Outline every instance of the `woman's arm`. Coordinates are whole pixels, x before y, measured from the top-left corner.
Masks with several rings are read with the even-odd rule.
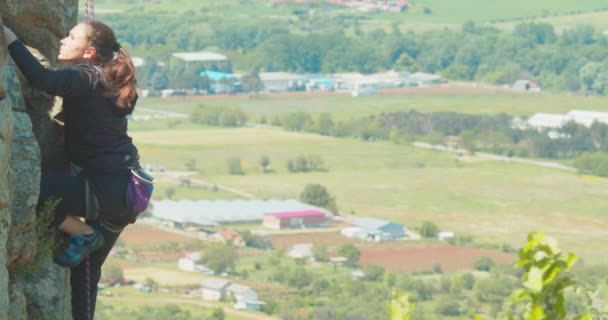
[[[6,44],[9,45],[13,42],[17,40],[17,38],[15,34],[10,29],[5,26],[3,26],[5,38]]]
[[[43,90],[52,95],[64,96],[78,96],[88,94],[94,89],[95,80],[96,75],[91,72],[87,72],[84,68],[71,68],[59,70],[49,70],[42,66],[36,58],[32,55],[11,30],[4,26],[4,33],[9,52],[18,67],[33,87]]]

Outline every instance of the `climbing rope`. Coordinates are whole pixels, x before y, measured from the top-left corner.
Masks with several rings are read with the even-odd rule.
[[[95,20],[94,13],[94,0],[85,0],[84,13],[84,21],[87,22],[91,22]],[[89,13],[89,9],[90,7],[90,11]],[[89,15],[90,12],[90,17]]]

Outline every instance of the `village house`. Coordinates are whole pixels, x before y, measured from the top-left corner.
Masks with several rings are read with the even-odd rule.
[[[217,278],[208,278],[203,280],[201,284],[201,292],[203,300],[214,301],[218,301],[226,299],[227,289],[230,284],[230,282],[226,280]]]
[[[291,247],[287,253],[287,256],[297,259],[305,259],[310,261],[314,261],[313,248],[313,244],[311,243],[303,243],[299,244],[296,244]]]
[[[237,309],[255,311],[261,311],[261,306],[265,304],[262,300],[260,302],[256,291],[250,287],[234,283],[231,283],[226,290],[228,295],[233,299],[234,303],[234,308]]]
[[[222,242],[227,244],[231,244],[237,247],[245,247],[246,245],[244,240],[243,240],[238,232],[230,229],[222,229],[224,230],[220,230],[211,236],[214,239],[216,239]]]
[[[197,266],[199,266],[199,262],[201,259],[201,254],[197,252],[191,252],[193,253],[189,253],[182,257],[178,259],[178,268],[181,270],[193,272],[197,271]]]
[[[231,282],[223,279],[215,278],[209,278],[202,281],[201,286],[202,299],[209,301],[234,301],[233,307],[236,309],[256,311],[261,311],[261,306],[265,304],[264,302],[259,300],[257,292],[253,289],[247,286]]]

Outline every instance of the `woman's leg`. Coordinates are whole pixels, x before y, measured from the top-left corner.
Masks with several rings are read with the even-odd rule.
[[[58,227],[59,230],[71,235],[89,235],[94,232],[93,228],[78,218],[73,216],[67,216],[66,218]]]
[[[90,255],[81,263],[71,269],[71,275],[70,279],[72,291],[72,314],[74,320],[93,320],[95,311],[97,294],[97,287],[101,274],[101,268],[105,260],[118,238],[120,233],[111,232],[101,226],[100,229],[105,239],[105,244],[101,248]]]

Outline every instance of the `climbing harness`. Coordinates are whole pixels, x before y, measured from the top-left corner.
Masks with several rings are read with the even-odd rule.
[[[84,11],[84,21],[87,22],[91,22],[95,20],[94,13],[94,0],[85,0]],[[90,11],[89,13],[89,9],[90,7]],[[89,14],[90,12],[90,16]]]

